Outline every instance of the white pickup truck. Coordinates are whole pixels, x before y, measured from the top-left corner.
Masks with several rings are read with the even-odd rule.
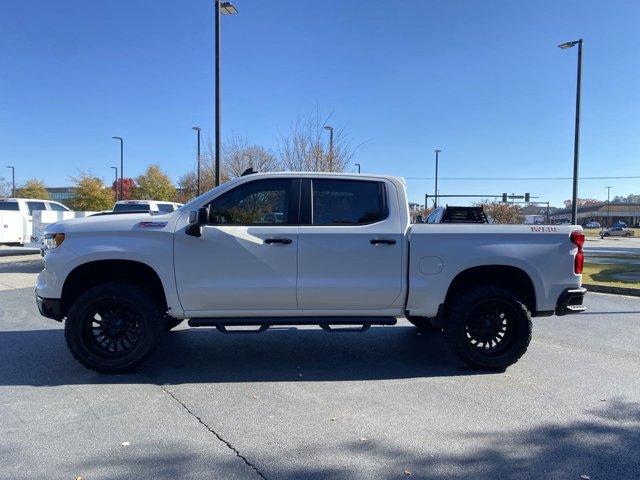
[[[579,226],[444,224],[411,225],[403,179],[387,176],[308,173],[273,173],[242,176],[211,190],[172,213],[164,215],[130,214],[91,217],[60,222],[48,228],[45,241],[45,268],[37,277],[36,300],[42,316],[65,321],[65,337],[71,353],[86,367],[105,374],[131,370],[147,356],[163,333],[187,318],[191,327],[214,326],[226,334],[251,325],[259,332],[275,325],[318,325],[328,331],[365,330],[373,325],[391,325],[404,316],[419,328],[442,331],[451,347],[467,364],[480,369],[504,369],[522,357],[531,339],[531,317],[581,312],[585,289],[581,287],[584,236]]]

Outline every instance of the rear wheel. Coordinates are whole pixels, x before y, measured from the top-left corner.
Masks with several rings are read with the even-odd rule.
[[[123,373],[131,370],[143,361],[158,341],[165,329],[161,310],[156,300],[146,291],[137,286],[121,283],[107,283],[93,287],[79,297],[70,308],[65,325],[65,336],[68,347],[74,357],[85,367],[100,373]]]
[[[471,289],[457,296],[448,313],[444,330],[447,341],[455,353],[464,361],[472,367],[487,370],[502,370],[518,361],[526,351],[531,340],[532,324],[530,312],[521,300],[512,292],[503,288],[487,286],[480,286]]]

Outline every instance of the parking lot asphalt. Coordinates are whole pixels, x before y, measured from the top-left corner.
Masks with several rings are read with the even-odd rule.
[[[582,315],[534,319],[534,337],[526,356],[504,373],[480,373],[469,370],[450,353],[440,334],[420,333],[402,319],[397,326],[372,328],[363,334],[325,332],[317,328],[281,328],[256,335],[225,335],[211,329],[190,329],[183,326],[165,336],[157,351],[136,374],[105,377],[88,371],[75,362],[65,348],[61,324],[39,317],[33,298],[33,283],[42,261],[35,256],[3,258],[0,267],[0,479],[187,479],[382,479],[415,478],[449,479],[562,478],[620,479],[637,478],[640,471],[640,299],[591,293],[587,298],[588,311]]]

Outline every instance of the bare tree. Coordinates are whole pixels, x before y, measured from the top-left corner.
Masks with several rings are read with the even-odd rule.
[[[246,138],[233,134],[222,146],[222,157],[226,172],[231,178],[240,176],[248,168],[253,168],[255,171],[262,172],[276,171],[281,170],[280,165],[275,155],[259,145],[249,143]]]
[[[333,144],[331,150],[329,146],[328,133],[324,128],[329,120],[330,116],[323,120],[316,106],[309,114],[300,116],[292,126],[289,132],[285,135],[281,135],[278,151],[279,161],[284,169],[295,171],[322,171],[341,172],[346,170],[355,153],[351,140],[343,128],[333,128]]]

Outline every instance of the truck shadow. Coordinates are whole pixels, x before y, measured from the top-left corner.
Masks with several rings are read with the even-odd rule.
[[[278,328],[256,335],[224,335],[212,329],[181,329],[168,333],[151,357],[135,373],[124,375],[101,375],[88,371],[76,362],[67,350],[62,329],[7,331],[0,332],[0,385],[29,385],[34,386],[78,384],[141,383],[180,384],[190,383],[308,381],[351,381],[469,375],[480,373],[469,369],[450,352],[441,334],[419,333],[414,327],[396,326],[392,327],[374,327],[362,334],[348,333],[328,333],[317,328]]]

